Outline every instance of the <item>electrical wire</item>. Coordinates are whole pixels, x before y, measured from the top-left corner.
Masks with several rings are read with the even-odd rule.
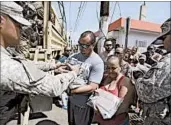
[[[87,3],[88,2],[81,2],[79,8],[77,15],[76,21],[74,27],[73,32],[72,33],[76,32],[78,26],[82,16],[83,16]]]
[[[78,21],[78,20],[80,16],[80,14],[82,7],[83,2],[81,2],[78,10],[77,17],[75,23],[73,32],[75,32]]]
[[[88,2],[83,2],[83,3],[80,9],[79,17],[76,23],[75,32],[77,29],[77,28],[79,25],[84,13],[87,3]]]
[[[110,21],[111,24],[112,20],[112,19],[115,12],[117,2],[116,1],[114,7]]]
[[[71,2],[70,0],[69,7],[69,30],[71,36],[71,28],[72,30],[71,23]]]
[[[119,2],[118,1],[118,5],[120,13],[120,17],[122,17],[121,10]]]

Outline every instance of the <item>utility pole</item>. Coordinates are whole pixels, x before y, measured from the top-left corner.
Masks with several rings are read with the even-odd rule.
[[[130,17],[129,17],[127,18],[126,19],[126,30],[125,43],[125,50],[128,46],[128,36],[130,28],[130,20],[131,22]]]
[[[140,9],[139,20],[145,21],[147,16],[147,7],[145,1],[144,2],[140,7]]]
[[[99,29],[100,33],[99,38],[99,40],[97,44],[98,50],[98,54],[102,52],[103,50],[104,43],[105,39],[107,36],[108,31],[108,27],[109,23],[108,25],[109,21],[108,23],[109,11],[109,1],[101,1],[100,14]]]

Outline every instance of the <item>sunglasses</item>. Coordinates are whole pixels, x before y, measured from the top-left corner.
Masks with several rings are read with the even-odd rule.
[[[112,44],[107,44],[104,46],[112,46]]]
[[[91,45],[92,44],[89,45],[83,44],[79,42],[78,43],[81,48],[82,48],[86,49],[90,47]]]

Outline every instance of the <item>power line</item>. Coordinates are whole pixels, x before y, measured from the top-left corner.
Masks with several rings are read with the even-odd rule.
[[[76,19],[73,29],[72,36],[74,34],[78,20],[80,14],[80,10],[82,6],[82,2],[81,2],[79,7],[78,10]]]
[[[69,7],[69,30],[71,36],[71,2],[70,0]]]
[[[115,2],[110,2],[113,3],[113,6],[111,3],[110,6],[111,4],[110,9],[109,13],[113,13],[110,11],[112,11],[112,7],[114,7],[114,3]]]
[[[121,10],[119,2],[118,1],[118,5],[120,13],[120,17],[122,17]]]
[[[111,24],[112,20],[112,19],[115,12],[117,2],[116,1],[114,7],[110,21]]]
[[[84,2],[83,8],[80,16],[80,21],[81,19],[82,18],[86,8],[87,2]]]
[[[78,19],[79,19],[82,6],[83,1],[82,3],[81,1],[78,11],[77,16],[74,27],[74,32],[75,30],[77,25]]]
[[[81,17],[82,17],[86,7],[87,3],[88,2],[81,2],[79,8],[77,15],[77,17],[75,23],[74,28],[72,33],[76,32],[78,26],[81,19]]]
[[[78,27],[83,16],[84,12],[86,8],[87,2],[84,2],[82,6],[82,10],[81,8],[82,11],[80,13],[79,19],[77,23],[75,31],[77,30],[77,26]]]

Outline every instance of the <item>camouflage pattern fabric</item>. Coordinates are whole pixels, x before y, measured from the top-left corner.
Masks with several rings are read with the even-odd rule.
[[[171,79],[170,54],[167,54],[154,66],[147,72],[143,78],[139,78],[136,83],[135,85],[139,99],[143,102],[142,109],[143,107],[143,115],[145,119],[145,125],[170,125],[171,123]]]
[[[72,71],[68,73],[59,75],[53,76],[47,73],[45,73],[44,77],[40,79],[39,79],[32,84],[30,84],[30,80],[27,74],[27,72],[21,63],[13,59],[12,60],[12,55],[4,48],[1,45],[1,76],[0,89],[3,90],[12,91],[20,93],[29,94],[41,95],[50,96],[52,97],[60,95],[63,91],[67,89],[69,84],[77,77],[76,73]],[[39,70],[37,68],[37,74],[39,74]],[[33,62],[32,65],[34,65]],[[42,67],[44,66],[39,66]]]

